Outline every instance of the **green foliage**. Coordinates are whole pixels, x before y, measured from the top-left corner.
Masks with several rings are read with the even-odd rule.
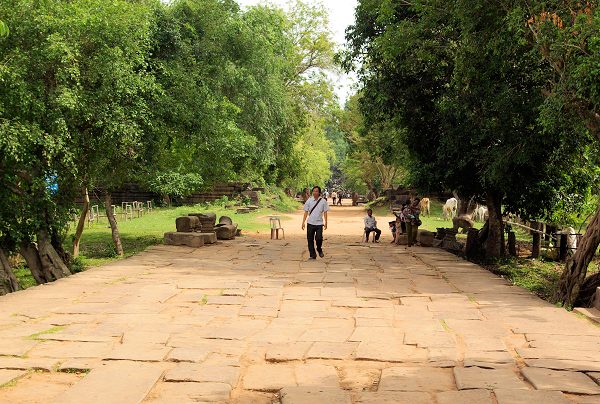
[[[497,263],[488,268],[494,273],[503,276],[516,285],[524,288],[534,293],[544,299],[549,300],[555,293],[557,282],[560,276],[562,265],[554,261],[530,260],[511,258],[507,258],[498,261]]]
[[[396,128],[385,121],[366,125],[364,116],[360,109],[359,103],[361,98],[361,94],[356,94],[349,99],[342,114],[340,128],[344,133],[348,143],[348,152],[341,166],[344,176],[345,187],[361,193],[372,191],[380,192],[399,184],[406,185],[409,162],[409,154],[401,132]]]
[[[0,21],[0,38],[8,36],[10,31],[8,25],[1,20]]]
[[[47,1],[7,0],[0,4],[2,34],[10,24],[12,34],[0,40],[0,201],[0,243],[7,252],[17,252],[22,242],[35,242],[39,234],[47,233],[58,248],[75,208],[75,199],[85,187],[111,192],[129,181],[144,184],[164,195],[183,196],[198,187],[231,180],[293,185],[296,189],[309,182],[326,182],[334,154],[326,132],[335,98],[324,71],[333,67],[333,47],[324,8],[297,2],[288,13],[274,6],[255,6],[243,12],[233,0],[179,0],[168,3],[154,1],[102,0]],[[98,250],[111,254],[102,242]]]
[[[184,197],[198,190],[203,184],[203,180],[199,175],[191,173],[186,174],[182,174],[175,172],[168,172],[156,175],[150,182],[150,190],[161,195],[166,195],[170,197]]]
[[[516,2],[507,7],[498,3],[483,1],[415,1],[408,5],[383,0],[358,2],[356,23],[348,32],[349,47],[345,60],[346,69],[358,66],[359,75],[364,86],[360,106],[365,116],[365,126],[371,127],[382,122],[397,129],[397,136],[383,136],[391,143],[399,137],[409,151],[411,181],[424,191],[457,190],[460,194],[500,198],[507,210],[529,217],[550,216],[560,197],[556,190],[562,188],[585,195],[586,186],[561,174],[572,171],[573,163],[580,168],[580,152],[590,137],[559,126],[540,125],[540,111],[545,102],[544,89],[552,74],[529,39],[526,22],[529,16],[525,2]],[[377,150],[376,155],[386,157],[386,150]]]
[[[264,194],[261,194],[261,205],[273,209],[278,212],[287,213],[291,213],[297,210],[301,205],[294,199],[285,194],[283,190],[277,187],[267,186]]]

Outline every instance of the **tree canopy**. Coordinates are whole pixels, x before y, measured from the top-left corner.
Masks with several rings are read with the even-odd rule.
[[[105,193],[107,208],[111,205],[110,193],[127,182],[137,182],[164,195],[179,196],[218,182],[235,181],[266,183],[299,188],[328,180],[335,155],[326,131],[337,103],[324,71],[333,67],[333,46],[324,9],[297,1],[289,11],[265,4],[243,10],[233,0],[176,0],[168,4],[155,0],[90,0],[58,1],[7,0],[0,3],[0,94],[0,199],[0,247],[4,255],[20,251],[30,267],[40,263],[39,283],[67,275],[69,256],[61,249],[67,224],[76,208],[75,199],[90,187]],[[110,221],[118,239],[116,221]]]

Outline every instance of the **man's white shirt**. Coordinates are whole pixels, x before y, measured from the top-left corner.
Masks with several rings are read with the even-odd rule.
[[[324,199],[320,198],[321,199],[316,208],[315,208],[311,214],[310,212],[317,202],[319,198],[315,199],[311,196],[306,202],[304,206],[304,211],[308,212],[310,213],[307,220],[307,223],[313,225],[324,225],[323,216],[324,212],[329,211],[329,207],[327,201]]]
[[[377,222],[374,216],[369,216],[367,215],[364,219],[365,228],[376,228]]]

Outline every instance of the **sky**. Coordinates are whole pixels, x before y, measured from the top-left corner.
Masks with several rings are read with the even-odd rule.
[[[311,0],[303,0],[309,3],[322,3],[329,11],[329,25],[333,35],[333,40],[341,47],[345,41],[345,31],[348,26],[354,23],[354,10],[357,4],[357,0],[323,0],[319,1]],[[339,74],[333,74],[331,78],[336,87],[335,91],[342,105],[343,105],[350,94],[354,93],[352,87],[356,81],[355,75]],[[242,7],[265,3],[265,0],[236,0]],[[290,0],[270,0],[266,2],[277,5],[285,9]]]

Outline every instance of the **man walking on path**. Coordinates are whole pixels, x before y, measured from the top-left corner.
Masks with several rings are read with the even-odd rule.
[[[307,231],[308,247],[310,255],[310,259],[316,259],[316,253],[318,253],[321,258],[325,256],[322,250],[323,234],[323,230],[327,230],[327,222],[328,218],[327,213],[329,209],[328,202],[321,197],[321,189],[318,185],[312,188],[312,197],[307,200],[304,206],[304,215],[302,225],[302,229],[305,230],[305,223],[308,222]],[[315,249],[315,239],[316,241],[316,252]]]

